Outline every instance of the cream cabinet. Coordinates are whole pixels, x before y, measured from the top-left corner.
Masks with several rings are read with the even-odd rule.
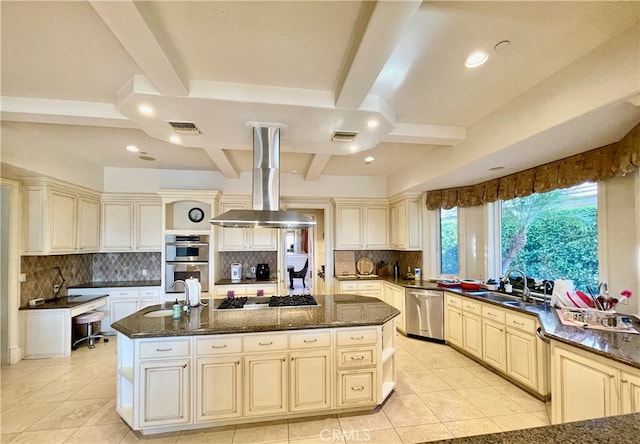
[[[455,345],[459,347],[463,347],[463,327],[462,304],[462,298],[453,295],[449,293],[445,292],[445,340],[447,343]]]
[[[256,296],[261,291],[265,297],[269,297],[277,294],[277,284],[266,282],[265,283],[255,284],[242,284],[220,285],[216,285],[214,291],[214,298],[223,298],[227,297],[229,291],[233,291],[235,297],[240,296]]]
[[[278,234],[278,230],[266,228],[254,228],[250,229],[242,228],[218,228],[219,232],[219,240],[218,247],[219,251],[272,251],[277,250]],[[237,200],[224,200],[219,204],[220,214],[232,210],[247,210],[251,208],[251,204],[248,199]]]
[[[154,427],[183,424],[189,423],[190,417],[190,361],[186,359],[166,359],[168,360],[143,362],[139,367],[141,381],[139,398],[141,404],[139,421],[140,427]]]
[[[384,302],[395,307],[396,309],[400,311],[400,315],[396,319],[396,323],[397,329],[403,333],[405,333],[405,296],[404,287],[392,284],[387,282],[383,282],[382,289]]]
[[[336,288],[336,293],[341,294],[354,294],[371,297],[374,297],[382,300],[382,285],[381,281],[377,280],[341,281],[336,280],[335,286]]]
[[[389,206],[386,199],[373,199],[364,201],[353,199],[333,199],[336,215],[336,249],[341,250],[384,249],[389,248]]]
[[[217,356],[215,357],[199,357],[196,362],[196,386],[201,388],[195,392],[196,399],[195,422],[208,422],[223,419],[239,417],[242,415],[242,360],[236,356]]]
[[[620,378],[621,385],[620,396],[620,413],[624,414],[633,413],[640,413],[640,371],[626,371],[622,370]]]
[[[482,306],[482,358],[484,362],[498,370],[506,373],[506,340],[505,311],[495,307],[487,304]]]
[[[143,196],[131,197],[120,195],[103,195],[102,202],[102,237],[101,250],[122,252],[133,251],[162,251],[162,205],[159,199],[145,200]]]
[[[482,357],[482,339],[481,314],[481,304],[465,298],[462,301],[463,312],[462,310],[462,320],[463,340],[462,347],[469,353],[480,358]]]
[[[287,353],[281,352],[246,356],[244,363],[245,392],[244,399],[244,416],[268,415],[287,412],[287,392],[288,372]]]
[[[318,351],[300,351],[291,353],[290,381],[289,388],[290,411],[312,411],[323,410],[331,408],[331,376],[330,372],[331,357],[329,349]]]
[[[391,200],[390,216],[390,244],[391,248],[399,250],[422,250],[422,239],[421,232],[422,228],[421,217],[421,204],[419,195],[410,195],[412,196],[400,197]]]
[[[51,181],[33,181],[24,183],[23,192],[23,215],[24,219],[23,242],[24,255],[41,255],[75,253],[97,252],[99,248],[99,227],[100,223],[99,214],[99,194],[88,190],[73,187]]]
[[[508,312],[505,319],[506,329],[506,353],[507,359],[506,371],[507,375],[527,386],[536,390],[538,389],[538,361],[537,344],[538,340],[535,334],[537,326],[536,322],[531,316],[522,316],[514,313]]]

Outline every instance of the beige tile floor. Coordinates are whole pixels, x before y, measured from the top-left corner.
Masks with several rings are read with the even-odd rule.
[[[179,432],[146,437],[131,431],[115,412],[115,337],[108,343],[98,343],[94,351],[83,347],[73,352],[70,358],[38,360],[26,360],[1,369],[1,443],[126,443],[144,441],[159,443],[315,443],[348,442],[386,443],[412,443],[541,426],[549,423],[545,404],[481,366],[447,346],[408,338],[397,335],[398,379],[397,388],[383,405],[370,412],[280,421]]]

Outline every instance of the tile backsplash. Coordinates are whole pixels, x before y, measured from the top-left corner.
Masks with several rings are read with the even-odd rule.
[[[215,280],[222,279],[230,279],[230,267],[232,263],[240,263],[243,267],[243,275],[248,278],[256,277],[251,274],[251,267],[255,266],[259,263],[268,263],[271,276],[275,275],[277,268],[277,251],[251,251],[241,252],[235,251],[233,252],[220,252],[220,258],[216,272],[216,276]]]
[[[422,251],[406,251],[384,250],[354,250],[354,254],[356,263],[360,258],[367,257],[372,261],[377,270],[382,261],[387,266],[381,270],[381,274],[393,275],[393,267],[397,261],[398,262],[401,276],[407,274],[408,269],[412,274],[415,267],[421,267],[422,261]]]
[[[129,281],[160,280],[162,271],[161,256],[161,252],[141,252],[139,253],[101,253],[93,254],[92,269],[92,281]],[[146,269],[146,276],[142,273]]]

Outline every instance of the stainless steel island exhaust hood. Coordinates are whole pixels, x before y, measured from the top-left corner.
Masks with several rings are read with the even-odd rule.
[[[226,227],[249,228],[263,227],[272,228],[305,228],[317,224],[311,218],[301,213],[293,211],[282,211],[279,207],[279,179],[279,156],[280,128],[269,126],[255,126],[253,130],[253,178],[252,187],[253,191],[252,210],[231,210],[209,220],[212,225]]]

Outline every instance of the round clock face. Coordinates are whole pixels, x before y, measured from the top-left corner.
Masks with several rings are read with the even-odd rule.
[[[204,211],[201,209],[196,207],[189,210],[188,216],[191,221],[196,223],[201,222],[204,218]]]

